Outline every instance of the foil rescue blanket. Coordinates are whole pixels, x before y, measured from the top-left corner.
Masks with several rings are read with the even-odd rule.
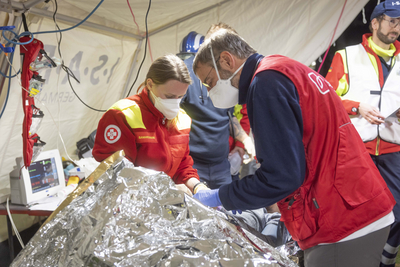
[[[297,267],[296,264],[285,256],[281,247],[279,251],[257,237],[255,233],[241,226],[236,220],[225,213],[209,208],[175,188],[171,179],[164,173],[134,166],[120,154],[116,153],[100,165],[60,206],[48,219],[13,262],[11,266],[150,266],[281,266]]]

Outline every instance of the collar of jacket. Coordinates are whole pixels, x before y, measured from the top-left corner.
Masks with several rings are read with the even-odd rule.
[[[372,33],[367,33],[362,36],[362,44],[365,48],[366,46],[367,51],[373,53],[371,54],[375,54],[369,46],[368,38],[372,36]],[[394,56],[397,56],[400,52],[400,42],[396,40],[393,44],[395,46],[396,50],[394,54]]]

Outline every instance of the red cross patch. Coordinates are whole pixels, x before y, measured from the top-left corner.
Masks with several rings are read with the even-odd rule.
[[[120,139],[121,135],[121,131],[119,127],[115,125],[111,125],[107,126],[104,132],[104,138],[107,143],[112,144],[116,142]]]

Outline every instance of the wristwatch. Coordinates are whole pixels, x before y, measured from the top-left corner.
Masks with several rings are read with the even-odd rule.
[[[352,107],[351,111],[355,113],[358,113],[358,108],[354,107]]]

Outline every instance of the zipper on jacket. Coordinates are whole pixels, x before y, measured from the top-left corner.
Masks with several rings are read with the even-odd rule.
[[[290,210],[290,209],[297,197],[298,196],[301,194],[295,194],[290,200],[288,206],[288,208],[286,209]]]
[[[290,200],[288,206],[287,210],[288,209],[289,211],[291,207],[295,200],[295,196],[293,196]]]
[[[170,146],[168,135],[168,130],[167,127],[160,127],[164,138],[163,139],[167,142],[167,146],[166,146],[168,153],[169,157],[167,158],[167,162],[169,159],[169,164],[166,165],[169,165],[169,169],[163,172],[167,173],[172,169],[173,163],[172,155],[171,150],[169,146]],[[165,116],[162,120],[162,124],[165,126],[166,117]],[[167,131],[167,133],[164,132],[164,130]]]
[[[315,198],[312,198],[312,200],[314,204],[314,206],[317,208],[315,209],[319,209],[319,206]]]

